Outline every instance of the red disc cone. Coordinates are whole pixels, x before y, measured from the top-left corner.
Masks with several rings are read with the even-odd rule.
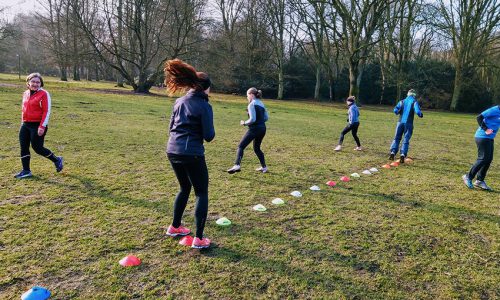
[[[384,164],[382,167],[382,168],[389,169],[392,167],[388,164]]]
[[[350,180],[350,178],[346,176],[343,176],[339,179],[344,182],[349,182]]]
[[[128,255],[119,261],[119,264],[125,267],[133,266],[137,266],[141,264],[141,260],[137,257],[133,255]]]
[[[399,162],[395,161],[395,162],[390,163],[390,166],[394,167],[398,167],[399,166]]]
[[[188,235],[180,239],[179,244],[182,245],[187,246],[191,246],[193,242],[193,237]]]
[[[327,184],[327,185],[332,187],[336,185],[336,182],[334,181],[329,181],[325,183]]]

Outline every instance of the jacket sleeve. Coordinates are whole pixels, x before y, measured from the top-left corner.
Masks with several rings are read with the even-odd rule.
[[[206,103],[206,107],[204,112],[202,115],[202,121],[203,137],[205,141],[209,142],[213,140],[215,136],[215,131],[213,123],[213,112],[212,108],[210,104]]]
[[[479,114],[476,119],[478,124],[482,129],[486,131],[488,129],[484,121],[484,116],[481,114]]]
[[[256,121],[256,114],[255,107],[253,102],[251,102],[248,106],[247,108],[249,116],[249,119],[244,122],[244,125],[250,125]]]
[[[423,114],[419,105],[417,101],[415,101],[414,104],[414,110],[417,115],[421,118],[423,117]]]
[[[269,114],[267,110],[268,109],[265,109],[264,114],[264,122],[267,122],[269,119]]]
[[[395,107],[394,106],[393,112],[397,115],[401,113],[402,105],[402,101],[399,101]]]
[[[45,91],[45,93],[42,98],[40,102],[40,105],[42,109],[42,119],[40,123],[39,127],[45,129],[47,126],[49,121],[51,110],[51,98],[49,93]]]
[[[353,114],[354,112],[352,107],[353,106],[349,107],[348,112],[348,123],[351,124],[352,124]]]

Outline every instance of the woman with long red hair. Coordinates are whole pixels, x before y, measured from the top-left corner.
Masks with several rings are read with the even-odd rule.
[[[209,103],[208,95],[210,91],[211,82],[207,74],[197,71],[190,65],[178,59],[166,61],[165,70],[167,91],[171,94],[179,90],[186,90],[187,92],[184,96],[177,99],[174,105],[169,127],[170,134],[167,147],[167,156],[180,185],[180,190],[175,199],[174,206],[173,222],[168,228],[166,234],[170,236],[184,236],[190,233],[189,229],[181,225],[181,221],[192,187],[194,188],[196,199],[195,213],[196,233],[192,244],[192,248],[208,248],[211,240],[203,237],[203,233],[208,211],[208,171],[205,160],[203,142],[213,140],[215,136],[212,107]]]

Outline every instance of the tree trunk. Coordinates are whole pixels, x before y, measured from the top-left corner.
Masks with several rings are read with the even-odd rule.
[[[74,65],[73,68],[73,80],[78,81],[80,81],[81,80],[80,75],[80,71],[78,66],[76,65]]]
[[[357,82],[358,75],[359,73],[357,65],[353,63],[350,63],[349,68],[349,96],[355,96],[357,99],[359,92]]]
[[[458,67],[456,70],[454,82],[454,87],[451,104],[450,106],[450,110],[455,111],[459,109],[460,107],[459,103],[461,94],[462,85],[463,81],[462,70]]]
[[[314,93],[314,98],[315,100],[319,100],[320,98],[320,94],[321,76],[321,67],[318,65],[316,68],[316,79]]]
[[[61,66],[60,69],[60,80],[63,81],[68,81],[67,72],[67,70],[65,66]]]
[[[381,67],[381,92],[379,102],[380,106],[383,102],[385,92],[386,84],[386,80],[385,67]]]
[[[284,76],[283,67],[281,66],[279,67],[278,76],[278,93],[277,98],[278,100],[282,100],[283,99],[284,87]]]

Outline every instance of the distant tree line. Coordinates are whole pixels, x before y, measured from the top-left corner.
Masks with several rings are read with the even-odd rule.
[[[166,60],[178,57],[209,73],[218,92],[242,93],[252,85],[263,90],[266,97],[281,99],[305,98],[328,101],[340,101],[353,94],[363,104],[391,104],[404,97],[407,89],[416,88],[424,107],[466,111],[477,111],[500,101],[500,1],[493,0],[264,0],[40,0],[41,10],[29,15],[19,15],[10,22],[0,22],[0,71],[17,72],[20,64],[22,73],[38,71],[59,76],[61,80],[114,80],[118,86],[129,85],[135,92],[146,93],[154,86],[163,82],[163,65]]]

